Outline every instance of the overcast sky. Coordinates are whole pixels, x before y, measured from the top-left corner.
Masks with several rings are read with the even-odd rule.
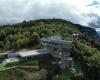
[[[95,0],[97,1],[93,0],[0,0],[0,24],[14,23],[23,21],[24,20],[31,20],[45,18],[55,18],[53,17],[58,18],[65,19],[73,22],[76,23],[87,26],[94,26],[99,27],[98,25],[100,24],[99,22],[100,18],[99,19],[100,15],[100,0]],[[89,22],[89,25],[88,24]]]

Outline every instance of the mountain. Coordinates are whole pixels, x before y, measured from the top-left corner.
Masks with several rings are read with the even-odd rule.
[[[60,36],[64,38],[66,40],[70,40],[74,42],[70,51],[71,55],[69,55],[73,57],[74,65],[74,69],[75,67],[76,71],[75,73],[70,75],[69,71],[68,73],[68,67],[67,70],[63,70],[59,69],[59,66],[54,64],[54,65],[51,63],[55,61],[52,56],[45,56],[33,57],[32,59],[18,62],[11,63],[3,66],[1,64],[0,66],[0,70],[7,68],[11,68],[10,70],[1,71],[0,74],[0,79],[5,80],[34,80],[68,80],[100,80],[100,43],[95,40],[98,38],[98,34],[97,33],[94,29],[76,24],[74,24],[68,21],[59,19],[39,19],[41,20],[27,21],[29,22],[23,21],[22,23],[18,23],[13,25],[5,25],[0,27],[0,51],[3,52],[10,50],[19,50],[24,48],[33,49],[39,49],[43,47],[40,42],[40,38],[44,37],[53,36]],[[0,56],[0,60],[5,59],[6,56],[4,55]],[[79,34],[79,36],[75,37],[73,37],[73,34]],[[16,67],[14,69],[13,70],[12,67]],[[32,66],[36,66],[37,67],[32,67]],[[14,66],[19,66],[17,67]]]
[[[97,38],[98,38],[98,34],[97,34],[96,30],[95,30],[92,28],[85,26],[84,26],[77,24],[72,23],[72,22],[60,19],[42,19],[33,21],[26,22],[26,24],[30,24],[30,26],[32,22],[35,23],[33,22],[39,23],[43,23],[45,24],[50,23],[50,24],[54,23],[52,24],[56,23],[59,24],[57,23],[61,24],[62,28],[65,26],[68,27],[66,28],[71,28],[78,29],[78,31],[90,37]],[[64,26],[62,26],[63,24]],[[57,24],[55,24],[55,25],[56,25]],[[74,31],[73,30],[73,32],[74,32]]]
[[[75,28],[76,26],[79,30],[81,32],[84,34],[85,34],[91,37],[98,38],[99,36],[97,32],[95,32],[97,31],[92,28],[83,26],[82,26],[78,24],[75,24]]]
[[[3,50],[18,49],[24,48],[27,47],[33,47],[36,43],[36,41],[34,41],[34,36],[41,37],[39,38],[50,36],[57,36],[59,35],[63,37],[67,40],[67,39],[70,40],[74,37],[71,36],[76,33],[79,34],[83,34],[85,35],[96,39],[98,36],[95,30],[91,28],[82,26],[77,24],[74,24],[68,21],[59,19],[39,19],[41,20],[27,21],[29,22],[23,21],[22,23],[18,23],[13,25],[5,25],[0,27],[0,49]]]

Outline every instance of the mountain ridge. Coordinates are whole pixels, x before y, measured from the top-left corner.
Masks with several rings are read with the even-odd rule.
[[[22,23],[18,23],[13,25],[5,25],[1,27],[0,28],[0,46],[1,44],[0,48],[1,50],[5,49],[3,50],[8,49],[6,50],[11,49],[19,49],[27,47],[28,47],[32,46],[31,47],[35,46],[36,48],[35,44],[38,43],[34,38],[35,37],[36,39],[40,37],[40,38],[45,37],[52,36],[56,36],[58,35],[63,37],[67,40],[71,40],[73,39],[72,35],[75,34],[80,34],[80,35],[82,34],[92,38],[96,39],[98,38],[98,34],[97,33],[94,29],[87,27],[82,26],[77,24],[72,23],[68,21],[60,19],[38,19],[40,20],[27,21],[29,22],[23,21]]]

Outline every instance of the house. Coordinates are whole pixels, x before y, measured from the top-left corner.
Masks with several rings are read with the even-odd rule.
[[[47,50],[43,49],[39,49],[41,50],[36,50],[24,51],[22,52],[20,51],[16,53],[18,58],[22,59],[26,59],[26,60],[31,58],[35,56],[42,56],[48,54]]]
[[[39,49],[41,50],[34,50],[24,51],[20,51],[16,52],[10,51],[6,53],[7,57],[8,58],[3,59],[1,63],[4,65],[9,63],[18,61],[23,60],[27,60],[33,58],[35,56],[41,56],[49,54],[48,53],[48,51],[44,49]]]
[[[57,64],[59,64],[62,69],[69,68],[67,69],[71,68],[69,69],[73,68],[73,60],[71,56],[70,55],[70,50],[72,46],[72,41],[68,41],[64,40],[60,37],[53,36],[53,37],[42,38],[41,40],[44,46],[44,48],[48,50],[51,55],[57,60]]]

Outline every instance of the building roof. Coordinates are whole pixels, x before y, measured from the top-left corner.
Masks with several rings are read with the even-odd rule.
[[[47,54],[48,53],[47,50],[43,49],[39,50],[34,50],[30,51],[18,52],[17,53],[19,56],[25,58],[23,57],[28,57],[40,55]]]
[[[72,41],[68,41],[64,40],[60,37],[48,37],[46,38],[42,38],[41,41],[45,43],[55,44],[66,45],[66,44],[69,45],[67,44],[72,44]]]

